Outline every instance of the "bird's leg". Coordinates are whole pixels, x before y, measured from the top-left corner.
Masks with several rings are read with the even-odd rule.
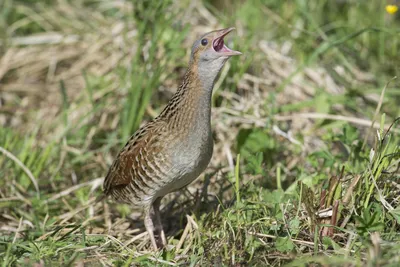
[[[160,235],[162,243],[162,244],[164,247],[168,244],[167,243],[161,220],[160,214],[160,210],[161,196],[154,201],[153,206],[154,211],[155,215],[155,226],[157,231]]]
[[[144,221],[145,227],[149,235],[150,240],[155,251],[156,250],[158,249],[154,235],[154,227],[153,222],[151,218],[150,211],[150,205],[149,207],[146,207],[145,211],[144,209],[145,218],[144,216]]]

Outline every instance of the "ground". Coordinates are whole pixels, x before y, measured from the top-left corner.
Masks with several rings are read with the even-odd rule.
[[[400,262],[400,176],[399,75],[400,23],[396,1],[311,1],[192,1],[184,1],[28,0],[4,0],[0,4],[0,260],[3,266],[99,265],[118,266],[188,265],[193,266],[282,266],[398,266]],[[162,217],[168,240],[168,248],[153,253],[143,224],[141,211],[130,206],[115,203],[110,199],[94,203],[101,194],[102,181],[112,161],[131,134],[143,123],[157,116],[175,91],[185,71],[193,41],[205,32],[231,26],[238,30],[228,38],[228,46],[244,54],[228,61],[216,83],[213,96],[212,124],[215,144],[214,156],[206,172],[184,190],[169,195],[162,201]]]

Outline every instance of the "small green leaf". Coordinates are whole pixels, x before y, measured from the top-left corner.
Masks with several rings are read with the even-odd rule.
[[[292,234],[297,234],[299,233],[300,225],[300,220],[297,218],[294,219],[289,222],[289,227]]]
[[[278,237],[275,242],[275,245],[278,251],[279,250],[281,252],[288,252],[294,249],[294,244],[290,238],[288,237]]]
[[[390,211],[390,214],[396,219],[399,224],[400,224],[400,206],[398,207],[397,208]]]
[[[339,245],[332,239],[326,236],[325,236],[322,238],[322,242],[325,248],[326,249],[330,248],[330,247],[334,249],[335,250],[339,250],[341,249],[340,245]]]
[[[267,203],[273,204],[277,204],[281,203],[282,197],[283,199],[284,194],[283,190],[282,190],[276,189],[278,190],[271,191],[273,192],[265,190],[263,193],[264,201]]]

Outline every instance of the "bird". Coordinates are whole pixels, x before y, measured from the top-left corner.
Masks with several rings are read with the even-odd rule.
[[[222,68],[230,57],[243,54],[241,52],[230,49],[224,44],[224,37],[236,28],[231,27],[224,29],[208,32],[195,41],[192,47],[189,63],[182,82],[168,103],[158,116],[138,129],[130,138],[114,160],[105,177],[103,185],[103,193],[105,197],[110,196],[117,202],[127,203],[143,210],[145,227],[154,250],[158,250],[154,230],[161,239],[162,247],[168,245],[162,226],[160,211],[160,201],[167,194],[181,189],[195,180],[207,167],[211,159],[213,151],[213,141],[211,127],[211,98],[214,84]],[[153,208],[155,222],[151,217],[151,208]]]

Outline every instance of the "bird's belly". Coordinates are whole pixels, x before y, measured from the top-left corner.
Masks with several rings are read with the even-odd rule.
[[[190,144],[183,142],[175,147],[173,152],[171,174],[169,181],[161,188],[160,188],[156,194],[157,197],[165,195],[169,193],[180,189],[193,181],[207,168],[213,153],[213,141],[211,135],[210,135],[205,138],[198,138],[199,142],[190,142]]]

